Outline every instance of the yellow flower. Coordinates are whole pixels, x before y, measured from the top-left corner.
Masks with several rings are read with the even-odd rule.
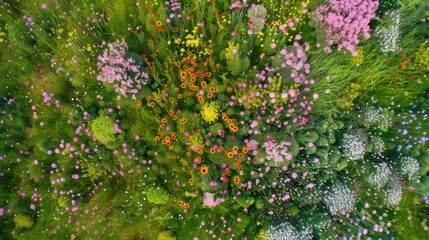
[[[216,102],[211,102],[203,105],[201,113],[203,120],[209,123],[213,123],[214,122],[218,119],[219,111],[219,107]]]

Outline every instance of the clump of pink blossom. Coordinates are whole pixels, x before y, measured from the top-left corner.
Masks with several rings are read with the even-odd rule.
[[[108,44],[108,49],[104,50],[103,55],[98,56],[98,66],[101,71],[101,74],[97,76],[97,80],[113,84],[115,91],[119,93],[126,98],[128,94],[132,94],[132,98],[135,99],[135,95],[142,87],[142,85],[146,85],[149,77],[147,73],[142,70],[140,65],[132,58],[127,58],[126,55],[128,47],[124,39],[120,40]]]
[[[379,5],[378,0],[328,0],[327,4],[318,6],[315,11],[311,13],[313,20],[323,27],[325,34],[327,45],[331,46],[338,43],[338,50],[343,50],[350,52],[354,55],[358,54],[355,48],[360,41],[359,38],[363,36],[367,40],[370,36],[370,25],[369,27],[370,20],[376,17],[376,11]]]
[[[203,203],[204,205],[209,207],[213,207],[218,205],[224,201],[223,199],[218,199],[214,200],[214,194],[212,193],[206,192],[204,197],[203,198]]]
[[[264,147],[267,155],[265,160],[272,161],[273,161],[276,166],[279,166],[293,159],[293,154],[289,151],[289,147],[293,144],[291,142],[287,142],[283,141],[278,144],[277,144],[271,140],[264,143]]]

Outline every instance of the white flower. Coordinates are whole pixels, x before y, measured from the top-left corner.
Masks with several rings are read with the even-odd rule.
[[[354,198],[353,193],[347,186],[343,185],[337,185],[335,186],[334,186],[332,191],[325,197],[325,201],[328,207],[331,214],[335,214],[343,212],[349,212],[354,209],[355,203],[355,196]]]
[[[384,192],[385,198],[385,202],[390,208],[399,204],[402,198],[402,188],[399,181],[395,180],[397,181],[393,181],[390,185]]]
[[[417,160],[415,158],[411,157],[403,157],[401,160],[401,168],[400,170],[402,174],[407,176],[409,180],[415,177],[419,170],[419,164]]]
[[[269,226],[266,232],[266,239],[269,240],[308,240],[312,239],[311,230],[307,229],[304,231],[299,231],[293,226],[288,223],[281,223],[280,225],[274,226],[273,225]]]
[[[383,19],[387,21],[387,25],[378,27],[375,30],[375,34],[379,39],[379,40],[381,47],[381,51],[385,53],[388,52],[393,52],[397,50],[398,48],[397,43],[399,39],[400,32],[399,31],[399,24],[401,19],[399,10],[390,10],[385,13]]]
[[[364,158],[366,148],[367,136],[366,132],[362,130],[357,130],[344,134],[343,139],[343,143],[341,147],[342,151],[343,149],[344,156],[351,160],[359,160]]]
[[[370,138],[373,145],[373,147],[372,152],[376,153],[381,154],[386,148],[385,144],[382,138],[377,136],[371,136],[371,138]]]
[[[389,117],[385,114],[381,108],[377,108],[370,106],[365,108],[361,111],[362,116],[361,117],[363,124],[365,127],[369,127],[375,125],[377,127],[382,129],[387,128],[390,126],[390,121]]]
[[[380,188],[386,185],[386,184],[391,178],[392,173],[391,168],[389,165],[385,163],[382,163],[377,166],[374,172],[368,176],[367,180],[370,184],[376,188]]]
[[[267,15],[267,9],[261,5],[253,5],[253,6],[249,8],[248,13],[248,17],[250,18],[255,17],[265,19]]]

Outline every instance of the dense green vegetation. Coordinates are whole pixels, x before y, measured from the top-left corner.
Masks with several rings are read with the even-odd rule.
[[[0,239],[326,239],[424,239],[428,237],[429,189],[429,4],[426,0],[318,0],[262,1],[187,0],[181,1],[91,0],[0,0]]]

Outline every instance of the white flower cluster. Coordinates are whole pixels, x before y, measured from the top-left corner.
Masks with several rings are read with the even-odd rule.
[[[391,178],[392,172],[391,167],[387,164],[385,163],[378,164],[380,165],[376,167],[374,172],[367,177],[367,180],[370,184],[376,188],[380,188],[386,185]]]
[[[293,226],[288,223],[281,223],[280,225],[274,226],[272,225],[268,227],[266,234],[266,239],[269,240],[308,240],[312,239],[311,230],[299,231]]]
[[[385,199],[385,204],[387,204],[390,208],[399,204],[402,198],[402,188],[399,181],[394,181],[390,184],[392,185],[384,191]]]
[[[267,9],[261,5],[253,5],[248,11],[249,22],[248,20],[249,29],[252,31],[252,34],[257,34],[262,31],[265,25],[265,22],[267,14]]]
[[[407,176],[409,180],[415,177],[419,170],[419,164],[417,160],[415,158],[411,157],[403,157],[401,160],[401,168],[400,170],[402,174]]]
[[[390,121],[389,117],[385,114],[381,108],[376,108],[372,106],[368,106],[370,107],[365,107],[362,111],[362,117],[361,115],[362,122],[365,127],[369,127],[375,125],[379,128],[384,129],[389,127],[390,125]]]
[[[372,147],[372,152],[380,154],[386,149],[386,146],[382,138],[377,136],[371,136],[370,138],[370,142],[371,142],[373,146]]]
[[[397,50],[398,48],[397,43],[399,39],[399,25],[401,18],[399,10],[390,10],[385,13],[383,17],[387,22],[388,23],[384,26],[377,27],[375,30],[375,34],[379,39],[381,47],[381,51],[385,53],[389,52],[393,52]]]
[[[365,154],[367,142],[367,133],[362,130],[355,130],[357,131],[352,131],[343,135],[343,142],[341,146],[341,148],[344,154],[344,156],[351,160],[358,160],[363,159]]]
[[[343,212],[349,212],[353,210],[356,201],[352,191],[346,186],[344,185],[337,185],[335,186],[334,186],[332,191],[325,197],[325,201],[328,207],[331,214],[335,214]]]

